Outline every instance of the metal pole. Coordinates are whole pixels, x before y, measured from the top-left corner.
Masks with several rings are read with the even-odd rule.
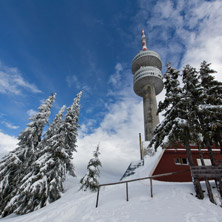
[[[97,192],[97,196],[96,205],[96,209],[98,207],[99,195],[100,186],[99,185]]]
[[[126,201],[128,201],[129,200],[128,195],[128,183],[126,181]]]
[[[141,135],[141,133],[139,133],[139,139],[140,153],[140,159],[143,160],[142,149]]]
[[[151,196],[153,199],[153,191],[152,182],[152,178],[150,178],[150,190]]]

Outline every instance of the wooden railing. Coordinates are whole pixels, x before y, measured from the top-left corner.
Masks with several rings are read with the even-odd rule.
[[[210,178],[217,179],[222,178],[222,165],[218,165],[216,166],[192,166],[190,167],[191,171],[191,173],[192,177],[201,178]]]
[[[167,173],[155,175],[150,177],[146,177],[140,178],[129,180],[117,182],[110,183],[104,184],[99,184],[97,192],[96,207],[96,208],[98,207],[99,197],[100,187],[107,186],[116,185],[125,183],[126,185],[126,201],[129,201],[128,188],[128,183],[137,181],[149,179],[150,181],[150,194],[152,198],[153,196],[153,191],[152,180],[156,178],[161,177],[177,174],[182,173],[189,171],[191,170],[189,169],[187,170],[179,171]]]

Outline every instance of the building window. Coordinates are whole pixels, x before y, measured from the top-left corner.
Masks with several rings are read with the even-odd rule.
[[[188,162],[186,158],[175,158],[174,161],[175,164],[178,165],[188,165]]]
[[[204,161],[205,166],[211,166],[212,164],[211,165],[211,160],[209,159],[203,159]],[[201,160],[199,159],[197,159],[197,162],[198,166],[202,166]]]
[[[188,163],[187,159],[186,158],[182,158],[182,165],[187,165]]]

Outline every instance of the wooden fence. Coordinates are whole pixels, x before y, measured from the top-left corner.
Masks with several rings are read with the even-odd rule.
[[[174,172],[167,173],[155,175],[150,177],[146,177],[140,178],[129,180],[117,182],[110,183],[104,184],[100,184],[97,191],[96,208],[98,207],[99,198],[100,188],[100,187],[107,186],[116,185],[125,183],[126,185],[126,201],[129,201],[128,188],[128,183],[134,182],[137,181],[149,179],[150,181],[150,194],[152,198],[153,196],[153,189],[152,180],[156,178],[161,177],[177,174],[182,173],[189,171],[191,170],[189,169],[187,170],[186,170]]]
[[[199,178],[210,178],[217,179],[222,178],[222,165],[218,165],[216,166],[192,166],[190,167],[191,171],[191,173],[192,177]]]

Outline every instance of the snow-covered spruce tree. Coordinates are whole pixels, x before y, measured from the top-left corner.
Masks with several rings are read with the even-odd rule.
[[[204,145],[207,147],[211,162],[212,166],[216,166],[217,164],[213,155],[212,144],[219,145],[222,149],[222,83],[215,80],[212,74],[216,72],[210,68],[210,64],[203,60],[200,67],[199,76],[201,80],[202,92],[202,97],[204,101],[199,107],[198,114],[199,119],[202,131],[203,141]],[[222,197],[222,183],[221,178],[215,180],[217,188]]]
[[[50,203],[60,198],[63,191],[62,183],[65,179],[65,169],[64,158],[67,158],[67,154],[63,153],[64,147],[65,147],[64,140],[64,131],[63,129],[64,125],[63,114],[65,110],[65,106],[63,106],[49,127],[46,133],[44,138],[39,145],[41,149],[38,155],[38,159],[33,163],[32,171],[24,177],[21,183],[19,190],[19,194],[17,208],[14,212],[18,214],[23,214],[31,212],[45,206]]]
[[[53,136],[58,132],[60,127],[63,126],[64,122],[63,117],[64,119],[64,113],[66,109],[66,105],[63,105],[56,116],[55,117],[51,124],[49,126],[46,132],[43,136],[43,138],[41,142],[39,143],[38,148],[40,151],[44,149],[47,145],[47,140]]]
[[[78,122],[79,115],[80,109],[80,105],[79,105],[82,94],[82,90],[81,92],[77,94],[76,98],[74,100],[73,104],[68,108],[67,109],[67,113],[65,117],[64,128],[64,135],[65,145],[64,149],[66,150],[66,154],[67,153],[69,158],[66,159],[66,167],[67,173],[68,171],[70,175],[75,176],[74,169],[74,167],[72,163],[73,156],[73,152],[77,152],[76,148],[77,146],[78,127],[79,127]]]
[[[90,160],[87,167],[87,172],[85,176],[80,180],[81,185],[82,184],[80,188],[81,189],[85,191],[88,189],[93,192],[94,192],[98,190],[99,181],[98,183],[98,178],[100,174],[99,166],[100,167],[102,166],[100,161],[98,157],[100,153],[99,150],[99,144],[96,149],[97,150],[93,152],[93,158],[91,159]]]
[[[63,113],[66,107],[63,107],[53,121],[45,135],[44,139],[40,145],[42,148],[38,156],[38,158],[33,164],[33,168],[29,173],[22,181],[19,191],[18,203],[16,208],[15,213],[19,214],[23,214],[28,213],[43,207],[52,202],[60,198],[64,190],[63,187],[63,182],[65,181],[67,172],[73,176],[75,176],[74,169],[72,162],[73,151],[77,151],[72,147],[76,148],[76,142],[78,123],[78,117],[80,110],[79,101],[80,103],[81,91],[74,100],[73,104],[67,109],[67,113],[63,121]],[[69,139],[67,142],[67,136]]]
[[[171,107],[178,103],[179,99],[180,101],[182,91],[180,87],[180,83],[178,79],[179,77],[179,71],[173,68],[172,67],[170,63],[168,63],[167,66],[167,70],[164,76],[164,87],[166,91],[165,98],[164,102],[160,102],[158,108],[158,113],[159,113],[163,111],[167,112],[163,115],[168,115],[166,114],[170,111]]]
[[[11,198],[15,195],[17,191],[17,187],[19,182],[18,179],[20,179],[20,175],[18,175],[18,171],[21,175],[22,172],[20,170],[22,167],[22,161],[18,158],[17,154],[18,150],[16,150],[11,152],[5,157],[3,159],[0,163],[0,216],[4,217],[12,213],[14,209],[14,205],[10,206],[10,202]],[[6,206],[7,204],[8,206],[8,210],[5,210]]]
[[[213,165],[217,164],[216,163],[213,157],[211,147],[210,149],[210,144],[215,143],[216,143],[216,145],[222,146],[222,83],[215,80],[212,74],[217,72],[211,69],[210,68],[210,64],[209,64],[205,61],[204,60],[201,64],[199,75],[201,80],[202,92],[202,97],[204,98],[204,102],[199,108],[199,113],[202,126],[203,134],[204,138],[204,142],[207,147],[211,157],[212,166]]]
[[[28,120],[32,121],[26,125],[29,126],[23,131],[22,131],[18,137],[19,142],[18,144],[19,148],[23,150],[23,152],[20,158],[25,164],[29,165],[34,161],[35,161],[37,153],[38,145],[41,141],[43,129],[46,124],[48,124],[49,117],[51,113],[51,109],[53,104],[54,103],[56,94],[52,94],[38,109],[39,111]]]
[[[53,103],[55,99],[55,94],[52,94],[38,109],[39,111],[28,120],[32,120],[27,126],[24,131],[22,131],[18,137],[19,142],[18,147],[7,155],[0,163],[0,198],[1,202],[0,209],[0,215],[3,217],[13,213],[14,209],[16,208],[17,202],[18,187],[25,176],[31,171],[32,167],[32,163],[36,160],[38,151],[37,150],[38,145],[41,140],[42,132],[44,127],[48,122],[49,117],[51,108]]]
[[[200,83],[198,79],[198,74],[196,70],[188,65],[184,68],[183,73],[183,77],[182,79],[184,84],[183,91],[187,104],[187,108],[189,111],[189,115],[188,115],[191,128],[190,131],[192,131],[192,143],[195,143],[199,148],[199,152],[201,161],[203,165],[204,165],[203,155],[201,151],[201,147],[203,147],[203,139],[205,136],[205,134],[203,130],[203,126],[204,124],[203,119],[208,118],[209,112],[204,113],[204,115],[201,115],[199,107],[203,105],[205,102],[205,96],[203,96],[203,88]],[[205,178],[206,188],[207,186],[208,196],[209,198],[212,203],[215,203],[212,192],[210,184],[207,178]],[[197,180],[195,177],[193,181]]]
[[[202,135],[197,138],[197,140],[201,143],[205,143],[205,145],[209,146],[212,142],[212,131],[210,127],[212,123],[214,118],[214,114],[210,108],[210,106],[208,102],[206,91],[200,82],[198,81],[197,72],[195,69],[187,65],[183,72],[183,78],[184,88],[183,86],[184,93],[187,103],[189,103],[189,107],[188,108],[193,118],[192,117],[193,124],[194,122],[193,127],[195,128],[195,132],[200,134],[198,135]],[[213,160],[214,164],[215,160]]]
[[[149,146],[153,146],[154,145],[155,150],[160,146],[164,147],[169,145],[167,141],[163,139],[166,138],[170,131],[173,123],[171,120],[172,118],[172,108],[173,106],[175,110],[176,109],[176,105],[181,101],[182,95],[182,88],[181,90],[179,79],[178,81],[179,75],[179,71],[173,68],[169,62],[167,65],[167,70],[164,76],[164,87],[166,91],[165,97],[164,101],[159,103],[157,112],[159,113],[164,111],[163,115],[165,117],[163,121],[158,125],[157,126],[154,131],[154,135],[151,141]],[[176,146],[178,142],[179,141],[174,141],[175,145]]]
[[[164,114],[165,118],[162,123],[159,124],[154,131],[154,136],[151,141],[149,147],[154,146],[155,150],[159,146],[165,147],[170,146],[175,146],[176,149],[178,143],[183,143],[186,149],[187,157],[190,166],[194,165],[189,143],[193,141],[194,138],[193,121],[191,120],[192,116],[191,112],[189,111],[190,105],[190,100],[186,96],[186,92],[179,87],[179,83],[178,79],[179,75],[178,71],[173,68],[168,64],[166,73],[164,77],[164,86],[166,89],[166,96],[164,102],[159,104],[158,112],[165,111]],[[203,199],[203,194],[199,180],[195,177],[193,181],[197,197],[200,199]]]

